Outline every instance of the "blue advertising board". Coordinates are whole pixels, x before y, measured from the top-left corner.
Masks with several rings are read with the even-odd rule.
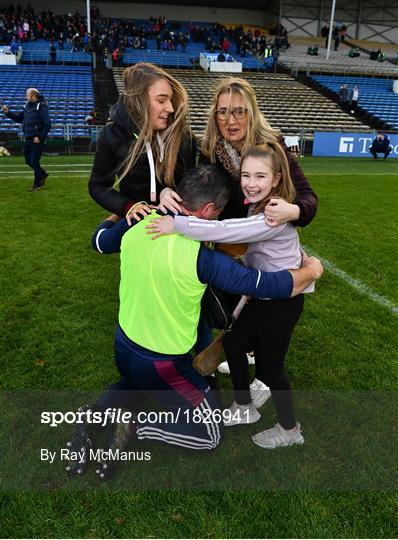
[[[335,132],[315,132],[312,155],[317,156],[342,157],[366,157],[373,158],[369,152],[369,148],[377,133],[357,133]],[[390,141],[390,145],[393,147],[388,159],[393,158],[398,158],[398,134],[388,134]]]

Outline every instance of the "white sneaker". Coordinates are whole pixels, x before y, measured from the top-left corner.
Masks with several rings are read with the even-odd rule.
[[[251,365],[255,365],[255,357],[253,352],[248,352],[250,353],[247,353],[248,364]]]
[[[227,361],[225,361],[220,364],[219,364],[218,368],[217,368],[219,372],[225,374],[229,374],[230,372],[229,366]]]
[[[224,426],[228,426],[248,424],[254,423],[258,421],[261,417],[261,415],[253,405],[252,403],[245,405],[240,405],[234,402],[231,407],[223,411],[223,418]]]
[[[263,448],[272,449],[279,447],[289,446],[295,444],[304,444],[304,439],[301,433],[301,428],[299,423],[296,424],[296,430],[292,432],[285,430],[278,422],[274,427],[263,431],[253,436],[252,439],[254,443]]]
[[[230,371],[229,366],[227,361],[223,361],[218,367],[218,371],[221,373],[226,374],[230,374]],[[247,353],[248,364],[250,365],[254,365],[255,363],[255,358],[253,354],[254,353]]]
[[[250,392],[253,404],[256,409],[260,408],[266,401],[270,398],[271,394],[270,388],[261,381],[255,378],[250,385]]]

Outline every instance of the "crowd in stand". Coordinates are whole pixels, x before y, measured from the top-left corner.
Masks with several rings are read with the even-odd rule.
[[[11,46],[14,53],[21,44],[41,39],[49,40],[51,60],[54,64],[56,60],[56,50],[55,43],[58,43],[58,49],[63,51],[66,43],[70,50],[96,53],[97,62],[108,64],[111,59],[118,64],[126,47],[137,49],[148,49],[147,39],[155,39],[157,50],[180,51],[185,52],[190,43],[204,43],[205,49],[211,52],[235,53],[244,57],[252,55],[262,59],[277,58],[280,50],[284,50],[289,47],[286,28],[279,24],[269,32],[275,37],[271,41],[258,29],[246,32],[241,25],[228,28],[219,23],[204,25],[197,25],[190,23],[183,28],[180,22],[168,20],[164,17],[150,17],[146,25],[138,24],[131,20],[114,20],[102,17],[97,7],[91,9],[91,35],[87,32],[86,18],[78,13],[58,15],[48,10],[36,14],[29,3],[26,8],[10,5],[0,10],[0,42]]]
[[[344,25],[339,26],[337,25],[333,28],[331,37],[334,43],[334,50],[337,51],[339,47],[340,42],[344,43],[345,39],[347,35],[347,27]],[[325,38],[325,48],[329,47],[328,46],[329,33],[330,29],[326,24],[321,30],[321,36]]]

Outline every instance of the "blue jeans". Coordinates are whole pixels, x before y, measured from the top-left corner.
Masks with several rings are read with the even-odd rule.
[[[34,173],[34,187],[41,187],[45,175],[45,171],[40,165],[40,161],[43,149],[43,143],[35,143],[30,139],[26,141],[24,147],[24,155],[26,164],[33,169]]]

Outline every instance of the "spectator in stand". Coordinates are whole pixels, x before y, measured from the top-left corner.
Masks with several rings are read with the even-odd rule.
[[[264,59],[264,63],[267,72],[271,72],[274,66],[275,62],[274,58],[273,56],[269,56],[265,58]]]
[[[12,40],[10,45],[11,53],[15,55],[17,54],[19,46],[15,36],[14,36]]]
[[[57,55],[57,51],[54,43],[53,40],[50,44],[50,52],[51,64],[55,65],[56,63]]]
[[[348,92],[348,88],[347,84],[343,84],[340,86],[339,95],[339,102],[343,110],[346,111],[347,109],[349,98]]]
[[[227,38],[224,38],[221,45],[222,49],[222,50],[224,53],[224,54],[228,53],[230,46],[230,44]]]
[[[25,136],[24,153],[26,164],[34,170],[34,182],[32,187],[28,191],[37,191],[42,188],[49,173],[44,170],[40,165],[40,161],[46,139],[51,128],[51,124],[48,112],[48,108],[44,98],[36,88],[29,88],[26,92],[26,96],[27,102],[22,112],[18,113],[11,113],[6,105],[1,108],[6,116],[17,122],[22,123],[22,130]]]
[[[242,34],[239,34],[236,39],[236,53],[239,54],[241,53],[241,49],[243,40],[243,38]]]
[[[348,56],[352,58],[355,58],[360,56],[360,52],[358,48],[356,47],[351,47],[351,49],[349,51]]]
[[[86,116],[85,121],[88,125],[96,125],[98,124],[97,115],[95,109],[92,109],[89,114]]]
[[[308,47],[307,51],[307,55],[316,56],[318,56],[318,47],[316,46],[312,47]]]
[[[321,37],[325,38],[326,40],[325,44],[325,48],[327,48],[328,42],[329,26],[325,25],[324,25],[321,30]]]
[[[105,61],[105,65],[107,69],[111,70],[113,66],[113,60],[112,55],[107,48],[104,51]]]
[[[116,48],[112,53],[113,65],[118,66],[120,66],[122,62],[122,51],[118,48]]]
[[[384,62],[386,58],[386,54],[384,53],[379,49],[377,52],[378,52],[377,61],[380,62]]]
[[[273,54],[273,50],[271,44],[267,45],[264,51],[264,59],[267,59],[268,57],[272,58]]]
[[[359,97],[359,89],[358,85],[354,85],[352,92],[351,98],[350,111],[353,115],[357,110]]]
[[[90,48],[90,36],[87,34],[89,33],[85,33],[83,37],[83,48],[85,52],[89,52]]]
[[[383,133],[379,133],[375,138],[372,143],[371,148],[370,146],[369,151],[372,155],[374,159],[378,159],[378,153],[384,154],[384,160],[386,160],[392,150],[392,146],[390,144],[390,140],[387,135]]]
[[[370,53],[370,60],[375,60],[377,61],[379,55],[379,51],[372,50]]]
[[[64,40],[65,42],[64,34],[61,32],[59,36],[58,42],[59,48],[59,50],[63,51],[64,49]]]
[[[79,52],[81,45],[80,37],[78,33],[76,33],[73,38],[72,41],[72,52]]]
[[[336,27],[335,27],[332,32],[332,38],[334,41],[334,50],[337,51],[339,46],[340,40],[340,36],[339,29]]]
[[[95,126],[99,123],[98,122],[96,112],[94,109],[86,116],[85,121],[92,129],[90,129],[90,141],[88,150],[90,153],[94,147],[95,149],[95,147],[97,140],[97,136],[98,132]]]
[[[159,35],[161,34],[157,34],[155,39],[156,43],[156,47],[158,51],[161,50],[162,40],[161,36]]]

